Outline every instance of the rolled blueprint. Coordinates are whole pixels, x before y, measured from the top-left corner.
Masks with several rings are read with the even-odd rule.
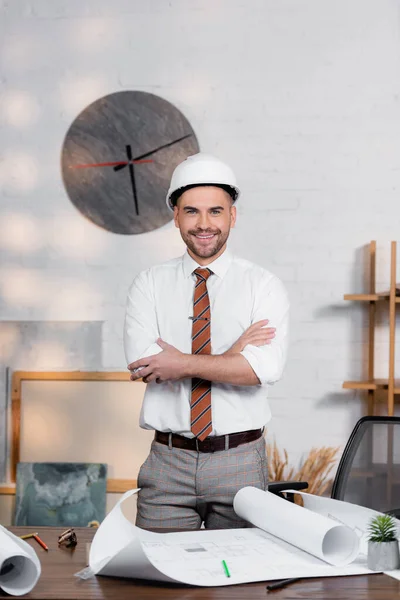
[[[269,533],[335,566],[342,566],[350,564],[356,557],[359,551],[359,538],[353,529],[341,523],[285,500],[270,492],[253,487],[244,487],[236,495],[234,499],[234,511],[242,518]]]
[[[36,584],[41,573],[41,567],[40,562],[34,550],[30,545],[1,526],[0,527],[0,588],[5,592],[11,595],[19,596],[30,592]]]

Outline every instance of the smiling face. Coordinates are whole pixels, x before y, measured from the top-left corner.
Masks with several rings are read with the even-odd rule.
[[[221,188],[214,186],[209,185],[193,187],[187,190],[180,196],[174,209],[174,223],[180,229],[181,236],[187,247],[190,255],[197,263],[203,266],[209,264],[224,252],[231,228],[235,226],[236,216],[236,209],[229,194]]]

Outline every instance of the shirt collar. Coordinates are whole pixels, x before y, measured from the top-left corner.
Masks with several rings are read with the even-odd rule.
[[[209,268],[216,275],[221,278],[223,278],[227,271],[233,259],[232,253],[227,249],[219,257],[205,267],[200,265],[191,257],[187,251],[182,258],[182,263],[184,275],[187,279],[191,275],[196,268]]]

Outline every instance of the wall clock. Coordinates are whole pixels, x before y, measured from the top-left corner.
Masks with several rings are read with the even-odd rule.
[[[195,133],[184,115],[172,104],[153,94],[136,91],[121,91],[102,97],[84,109],[73,122],[65,137],[61,157],[63,181],[70,200],[83,215],[102,228],[118,234],[137,234],[154,230],[162,226],[172,219],[172,214],[166,206],[165,198],[172,173],[176,166],[188,156],[198,152],[199,148]]]

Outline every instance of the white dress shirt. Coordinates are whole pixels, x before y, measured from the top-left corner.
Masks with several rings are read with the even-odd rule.
[[[212,382],[212,436],[261,428],[270,420],[271,414],[267,398],[268,387],[281,377],[286,357],[289,303],[286,291],[281,281],[267,270],[248,261],[234,256],[227,250],[207,267],[213,271],[207,282],[211,312],[211,354],[216,355],[226,352],[248,327],[255,322],[265,319],[269,320],[268,327],[276,327],[276,335],[270,344],[259,347],[248,345],[240,353],[245,357],[261,383],[254,386],[241,386]],[[128,294],[124,335],[125,354],[128,364],[162,351],[155,341],[160,338],[184,353],[191,354],[191,343],[194,288],[196,279],[193,271],[200,266],[186,252],[183,256],[141,272],[132,283]],[[157,384],[153,382],[147,384],[139,422],[142,428],[176,433],[193,438],[190,427],[191,378]]]

